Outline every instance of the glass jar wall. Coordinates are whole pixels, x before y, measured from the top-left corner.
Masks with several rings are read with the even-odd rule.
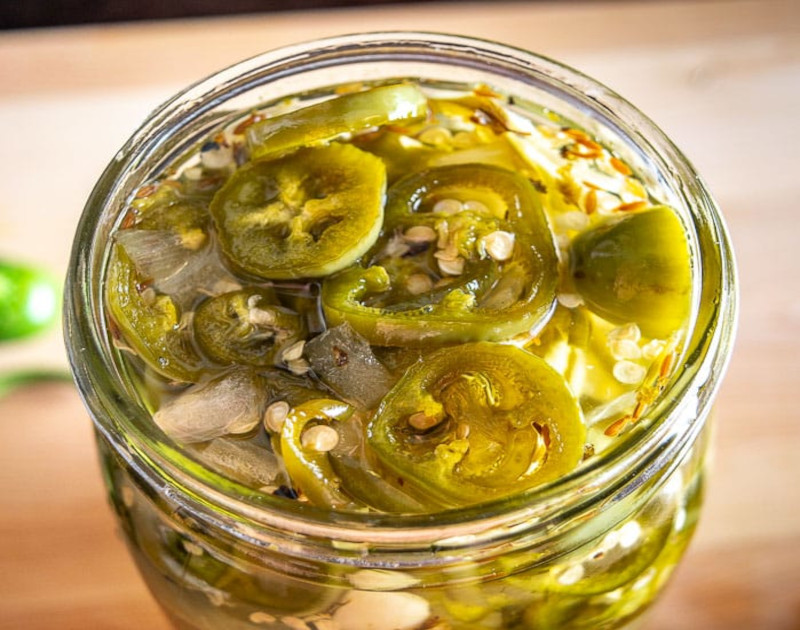
[[[596,82],[554,62],[498,44],[445,35],[396,33],[355,35],[275,51],[244,62],[189,88],[153,114],[119,153],[98,182],[79,226],[67,288],[66,332],[73,371],[96,426],[103,470],[113,505],[134,558],[151,591],[177,627],[201,630],[263,627],[315,630],[497,628],[618,628],[639,615],[658,595],[689,542],[701,503],[709,413],[732,345],[736,300],[732,255],[716,206],[689,163],[661,132],[632,106]],[[691,316],[660,394],[635,418],[637,426],[617,442],[609,441],[568,475],[533,489],[460,508],[412,514],[327,510],[282,498],[205,467],[192,450],[163,434],[151,420],[152,402],[142,395],[142,381],[109,329],[105,292],[113,239],[135,194],[194,153],[216,132],[255,110],[266,112],[298,94],[313,102],[352,84],[377,85],[410,79],[430,91],[472,90],[481,85],[507,97],[517,112],[565,121],[614,153],[662,203],[674,208],[687,232],[692,262]]]

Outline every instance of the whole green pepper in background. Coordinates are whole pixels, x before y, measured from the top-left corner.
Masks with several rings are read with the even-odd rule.
[[[60,308],[60,291],[58,282],[45,271],[24,265],[0,261],[0,342],[28,337],[43,331],[57,323]]]

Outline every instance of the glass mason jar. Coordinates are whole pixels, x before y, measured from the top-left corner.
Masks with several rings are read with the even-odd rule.
[[[701,506],[709,413],[730,354],[735,325],[736,281],[730,244],[715,203],[688,161],[657,127],[626,101],[593,80],[555,62],[496,43],[440,34],[380,33],[340,37],[270,52],[233,66],[183,91],[152,114],[110,163],[90,197],[77,232],[67,285],[66,338],[75,378],[95,424],[103,471],[111,500],[131,552],[150,589],[176,627],[197,630],[268,628],[329,630],[619,628],[636,618],[660,593],[690,540]],[[175,160],[241,113],[300,94],[329,94],[336,84],[379,82],[407,76],[425,85],[453,88],[483,84],[573,122],[624,159],[646,184],[656,186],[681,216],[689,234],[695,288],[690,325],[681,362],[662,395],[640,421],[644,429],[586,461],[572,474],[534,490],[479,505],[425,515],[332,512],[267,495],[207,469],[154,425],[110,336],[103,294],[112,235],[131,197]]]

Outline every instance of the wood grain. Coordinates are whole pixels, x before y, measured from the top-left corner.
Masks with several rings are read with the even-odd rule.
[[[528,48],[564,60],[616,88],[660,124],[697,166],[722,206],[737,253],[741,293],[740,332],[730,369],[718,402],[715,458],[706,507],[697,537],[671,586],[643,625],[648,630],[683,628],[797,630],[800,624],[800,426],[795,395],[800,387],[800,285],[796,268],[800,232],[798,228],[800,112],[800,2],[772,0],[747,2],[537,3],[427,5],[24,32],[0,34],[0,255],[38,261],[63,274],[72,234],[86,196],[101,169],[148,111],[183,85],[236,60],[279,45],[358,30],[416,28],[472,34]],[[75,391],[66,384],[29,387],[0,400],[0,629],[166,629],[166,623],[133,569],[105,503],[88,420]],[[0,347],[0,370],[26,366],[65,366],[61,340],[56,333],[35,343]]]

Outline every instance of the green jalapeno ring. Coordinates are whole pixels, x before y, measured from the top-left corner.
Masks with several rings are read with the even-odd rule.
[[[467,505],[525,490],[567,474],[579,463],[583,455],[585,429],[577,402],[561,376],[541,359],[515,346],[478,342],[438,350],[411,367],[384,399],[368,425],[368,442],[384,465],[436,500],[455,506]]]
[[[378,237],[383,219],[383,209],[386,179],[385,168],[380,159],[351,145],[333,144],[329,146],[301,149],[289,156],[272,161],[253,162],[240,168],[215,195],[210,206],[222,249],[233,267],[247,275],[270,280],[283,280],[326,276],[350,265],[366,253]]]
[[[181,326],[181,313],[172,298],[145,287],[133,264],[121,246],[116,245],[112,253],[107,280],[107,302],[111,318],[121,331],[124,342],[130,345],[148,366],[168,379],[183,382],[196,382],[202,367],[202,361]]]
[[[558,267],[553,237],[542,208],[539,194],[528,180],[510,171],[494,166],[469,164],[435,168],[413,174],[394,185],[389,191],[383,235],[368,256],[373,265],[367,268],[354,267],[324,280],[322,288],[323,309],[332,326],[346,321],[374,345],[419,345],[483,340],[500,341],[540,327],[549,316],[554,306]],[[452,281],[453,290],[439,287],[404,303],[390,297],[403,289],[397,285],[402,279],[392,278],[380,264],[382,254],[392,236],[418,224],[432,228],[441,218],[433,210],[437,201],[448,198],[466,200],[477,199],[485,209],[481,218],[473,211],[462,216],[466,246],[474,253],[464,266],[469,268],[490,263],[484,280],[459,284],[458,278]],[[475,243],[488,228],[514,235],[513,250],[500,261],[479,253]],[[391,309],[382,306],[380,300],[393,305]]]
[[[636,322],[646,336],[665,338],[681,327],[689,316],[692,283],[691,256],[685,232],[675,211],[665,206],[657,206],[637,213],[609,219],[578,235],[571,244],[569,251],[570,270],[574,284],[590,310],[614,323]]]
[[[303,403],[290,410],[283,424],[279,440],[280,450],[287,472],[293,483],[314,505],[334,509],[346,509],[355,507],[354,502],[341,490],[342,482],[334,470],[326,450],[319,451],[303,446],[303,433],[315,423],[322,423],[335,429],[335,423],[347,420],[354,411],[352,407],[340,401],[331,399],[314,399]]]
[[[304,329],[302,320],[296,313],[277,305],[277,299],[273,291],[255,287],[251,287],[206,299],[197,307],[193,321],[193,329],[198,345],[207,356],[222,364],[235,363],[259,367],[267,367],[275,364],[278,353],[303,337]]]
[[[271,158],[285,154],[300,147],[308,147],[331,141],[347,133],[355,133],[391,123],[403,124],[425,118],[428,112],[427,99],[417,87],[409,84],[394,84],[343,95],[253,124],[246,131],[247,142],[253,159]]]

